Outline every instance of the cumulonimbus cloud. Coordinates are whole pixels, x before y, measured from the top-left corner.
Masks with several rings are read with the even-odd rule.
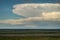
[[[4,20],[0,20],[0,23],[13,24],[25,24],[29,25],[30,24],[34,24],[34,22],[38,22],[49,21],[47,22],[51,21],[49,22],[55,21],[53,22],[58,21],[60,21],[60,4],[47,3],[40,4],[36,3],[38,4],[33,3],[31,4],[17,4],[12,7],[15,9],[12,10],[14,14],[20,15],[25,17],[27,18],[21,19],[14,19]]]

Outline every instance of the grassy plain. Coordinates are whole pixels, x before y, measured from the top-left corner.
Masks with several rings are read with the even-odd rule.
[[[46,36],[48,37],[40,36],[9,36],[11,37],[7,36],[3,37],[4,36],[0,36],[0,40],[60,40],[60,37],[56,36],[55,38],[54,36],[52,37]]]

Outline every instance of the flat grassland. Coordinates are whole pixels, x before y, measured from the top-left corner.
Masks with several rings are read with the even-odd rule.
[[[0,36],[0,40],[60,40],[60,37],[56,36],[57,37],[53,37],[49,36],[51,37],[47,36],[48,37],[40,36],[4,36],[6,37]]]
[[[60,40],[60,36],[4,36],[0,36],[0,40]],[[60,30],[54,30],[56,31],[52,30],[53,31],[49,30],[51,31],[47,30],[49,31],[41,30],[28,30],[30,29],[26,30],[25,29],[23,30],[0,30],[0,34],[59,34],[60,35]]]

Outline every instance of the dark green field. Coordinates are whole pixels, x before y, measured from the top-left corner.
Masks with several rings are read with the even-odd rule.
[[[49,37],[39,36],[35,37],[37,36],[16,36],[10,37],[12,36],[8,37],[9,36],[5,37],[0,37],[0,40],[60,40],[60,37]]]

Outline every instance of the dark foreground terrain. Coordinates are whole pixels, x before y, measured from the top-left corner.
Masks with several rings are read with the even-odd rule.
[[[0,29],[0,40],[60,40],[60,29]]]
[[[0,40],[60,40],[60,37],[57,36],[53,37],[49,36],[51,37],[47,36],[46,37],[44,36],[0,36]]]

